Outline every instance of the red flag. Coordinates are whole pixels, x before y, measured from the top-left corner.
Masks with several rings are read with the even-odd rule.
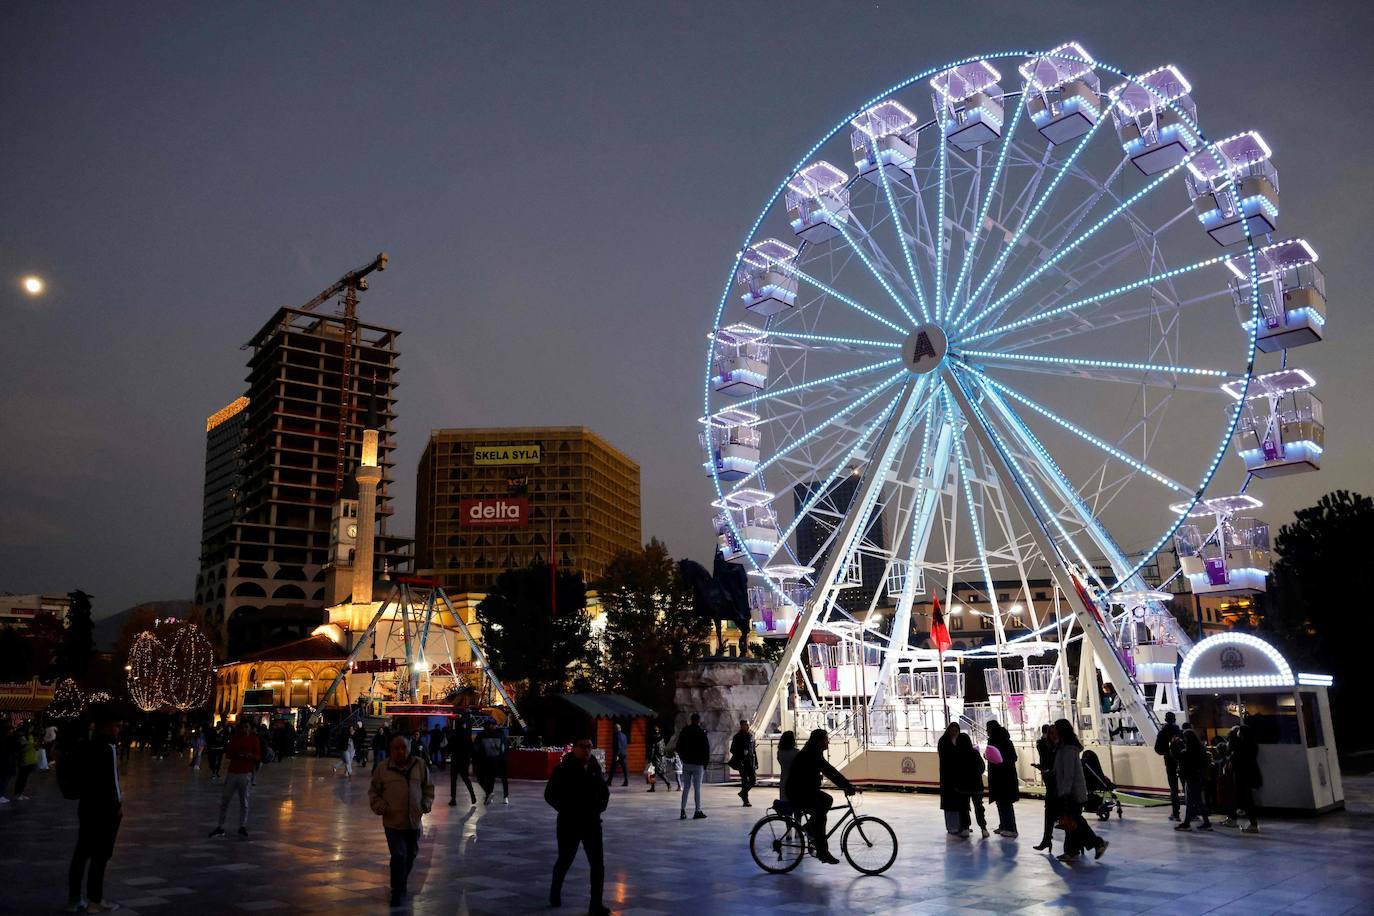
[[[941,652],[952,648],[952,641],[949,634],[937,595],[932,592],[933,609],[932,614],[932,621],[930,631],[930,641],[932,646]]]

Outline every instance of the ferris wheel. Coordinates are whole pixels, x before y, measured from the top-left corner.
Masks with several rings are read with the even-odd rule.
[[[1278,236],[1279,181],[1269,146],[1257,131],[1204,134],[1188,80],[1174,65],[1133,74],[1097,61],[1077,42],[1043,52],[1006,52],[964,59],[908,78],[864,103],[820,138],[768,198],[732,263],[708,338],[700,438],[713,491],[712,516],[721,554],[750,570],[757,631],[789,641],[756,725],[765,724],[813,632],[859,640],[873,676],[856,687],[880,701],[898,668],[921,654],[908,640],[914,601],[929,595],[948,606],[957,588],[979,591],[1000,644],[1015,615],[1007,591],[1030,596],[1031,580],[1051,578],[1132,716],[1150,728],[1147,692],[1112,617],[1122,595],[1133,596],[1168,641],[1189,644],[1141,573],[1153,556],[1176,538],[1185,573],[1197,588],[1253,588],[1254,572],[1268,571],[1267,529],[1248,516],[1250,479],[1317,469],[1325,444],[1312,375],[1290,362],[1287,350],[1322,339],[1326,294],[1313,249],[1303,240]],[[893,609],[886,626],[874,629],[871,615],[881,604]],[[1045,626],[1032,607],[1027,630]]]

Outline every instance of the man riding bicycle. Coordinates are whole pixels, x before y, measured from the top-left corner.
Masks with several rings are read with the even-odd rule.
[[[827,864],[838,864],[840,860],[830,854],[826,832],[826,819],[833,802],[831,795],[820,790],[823,778],[828,778],[850,796],[860,791],[826,760],[824,754],[829,745],[828,734],[825,729],[814,729],[805,745],[792,762],[784,789],[787,800],[793,806],[810,814],[808,829],[815,845],[818,859]]]

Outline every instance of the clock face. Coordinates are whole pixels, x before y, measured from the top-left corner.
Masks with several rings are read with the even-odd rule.
[[[352,539],[357,537],[357,524],[350,524],[347,529],[347,533],[348,537]]]

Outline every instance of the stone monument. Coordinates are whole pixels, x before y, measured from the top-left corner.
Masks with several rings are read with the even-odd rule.
[[[696,662],[677,674],[675,700],[678,711],[675,727],[678,732],[689,722],[689,717],[693,712],[701,714],[701,723],[710,741],[711,755],[706,777],[707,782],[720,782],[725,780],[729,742],[741,719],[752,720],[773,673],[774,664],[763,660],[713,657]]]

